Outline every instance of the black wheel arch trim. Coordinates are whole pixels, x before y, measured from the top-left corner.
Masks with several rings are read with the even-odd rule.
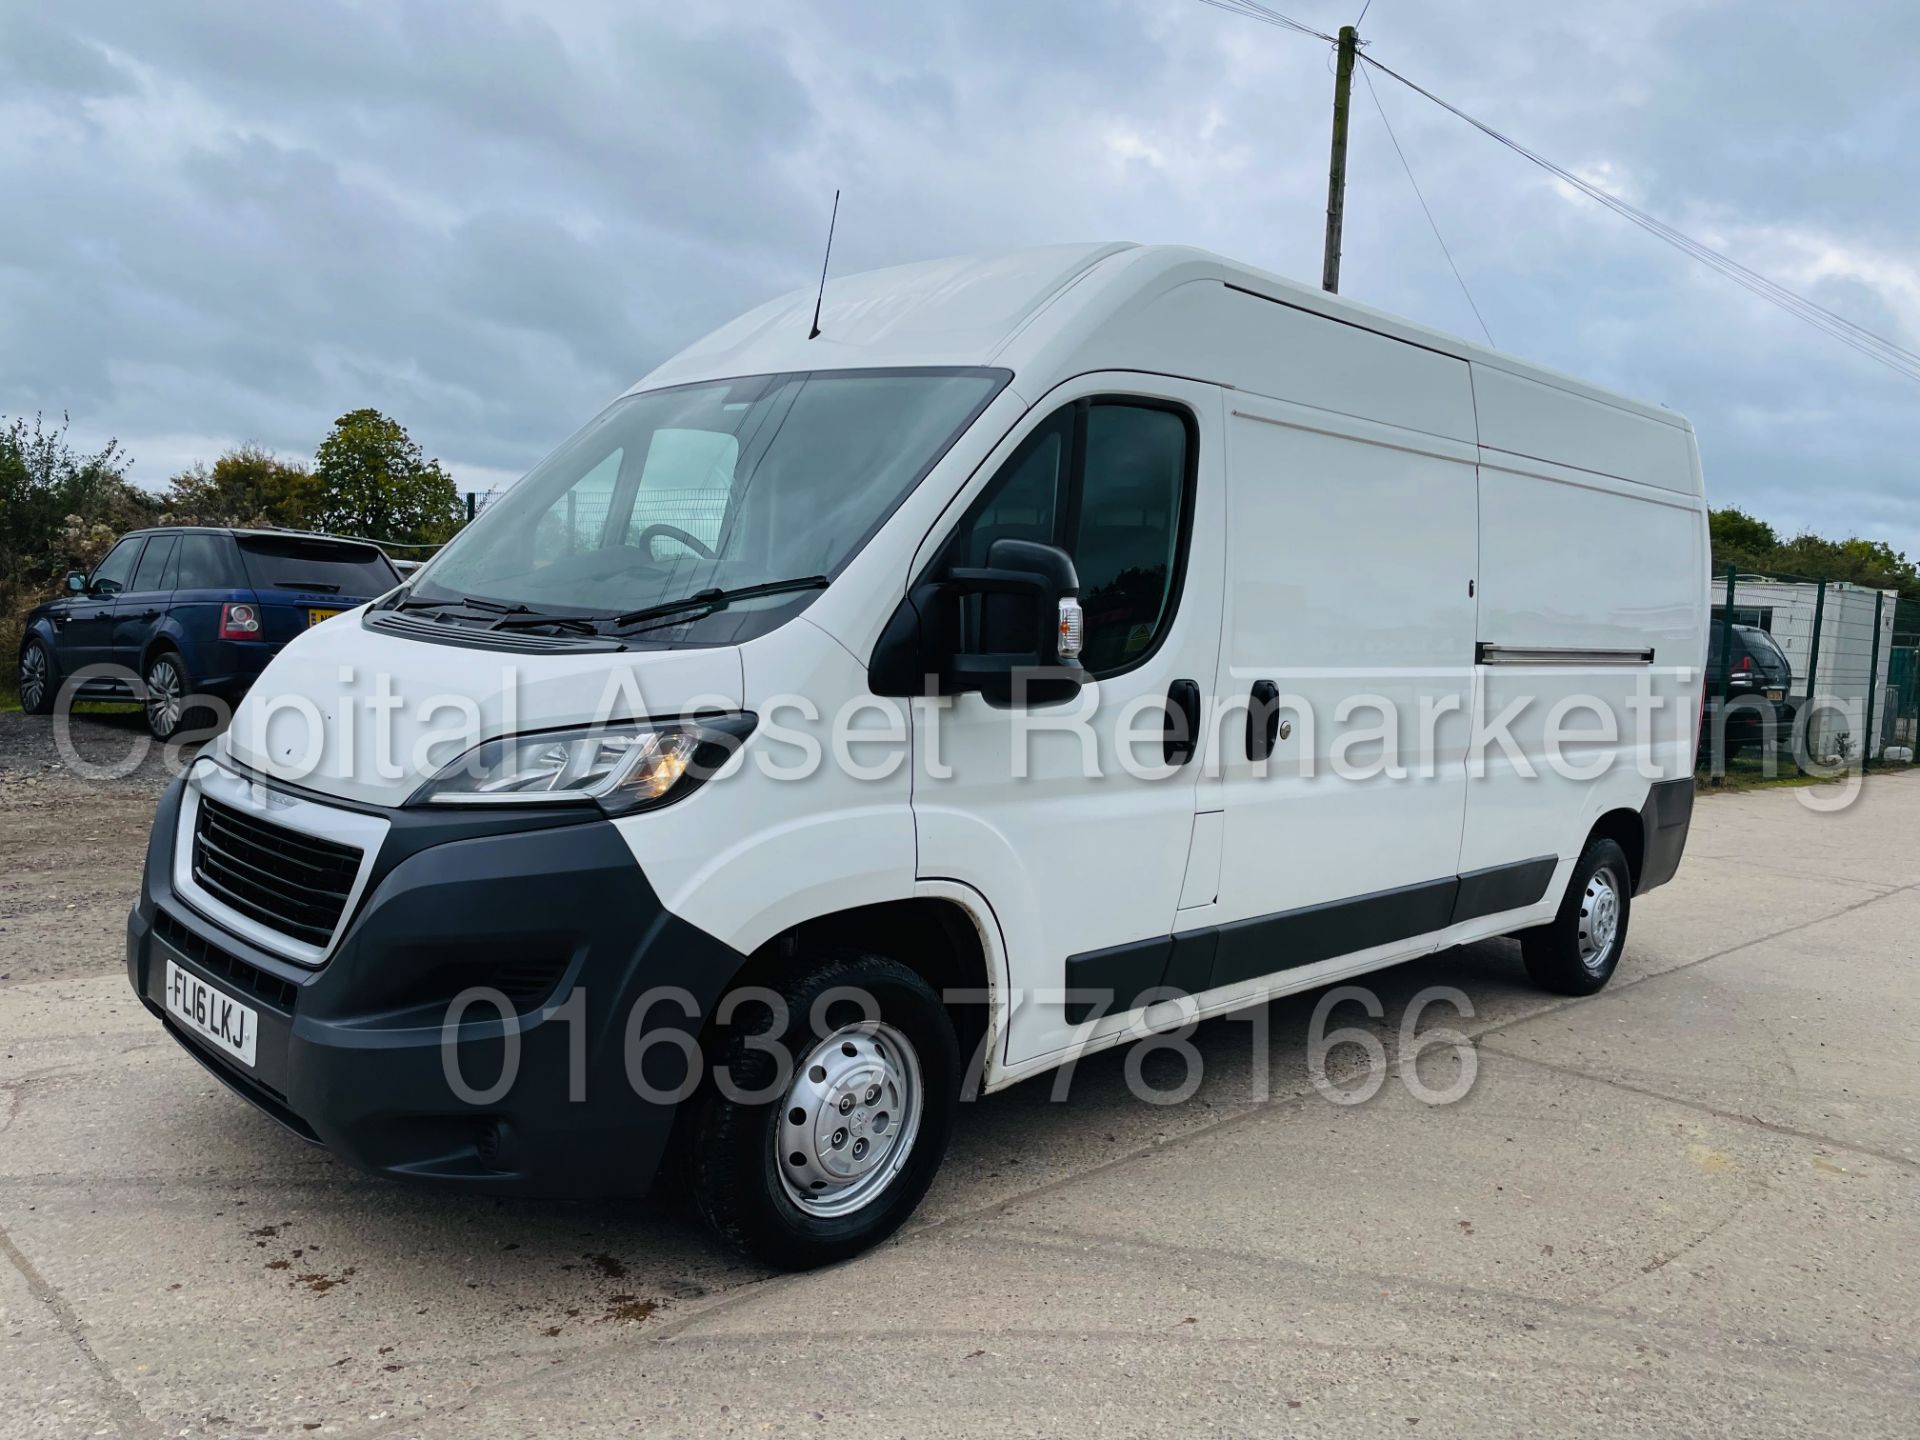
[[[1654,782],[1639,812],[1643,841],[1640,871],[1634,894],[1642,894],[1671,880],[1681,861],[1689,832],[1696,792],[1694,778],[1690,775],[1677,779]]]

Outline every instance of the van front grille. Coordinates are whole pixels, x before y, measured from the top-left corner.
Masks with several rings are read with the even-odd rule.
[[[201,795],[193,838],[192,876],[209,894],[245,917],[319,948],[328,945],[341,919],[363,857],[360,850],[280,826]]]

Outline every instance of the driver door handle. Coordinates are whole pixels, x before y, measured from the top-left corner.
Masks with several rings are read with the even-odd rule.
[[[1197,682],[1187,679],[1177,679],[1169,686],[1163,744],[1163,757],[1168,766],[1181,766],[1191,761],[1197,750],[1201,719],[1201,695]]]
[[[1272,757],[1278,735],[1279,726],[1278,685],[1270,680],[1258,680],[1250,688],[1250,707],[1247,715],[1245,745],[1247,759],[1253,763]]]

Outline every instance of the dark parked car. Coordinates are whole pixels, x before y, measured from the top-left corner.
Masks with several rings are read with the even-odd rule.
[[[1726,756],[1730,758],[1743,749],[1758,745],[1777,746],[1789,738],[1795,711],[1788,698],[1792,680],[1791,667],[1784,652],[1764,629],[1736,623],[1732,628],[1732,666],[1727,678]],[[1709,743],[1717,731],[1722,670],[1722,625],[1716,618],[1711,631],[1705,681],[1700,757],[1703,765],[1710,757]]]
[[[143,702],[153,734],[168,739],[194,718],[196,695],[237,701],[275,652],[305,628],[392,590],[401,579],[384,552],[373,544],[299,532],[171,527],[130,533],[119,541],[91,574],[69,573],[66,597],[39,606],[28,615],[19,660],[19,688],[23,708],[32,713],[51,713],[64,678],[88,672],[75,689],[74,699]]]

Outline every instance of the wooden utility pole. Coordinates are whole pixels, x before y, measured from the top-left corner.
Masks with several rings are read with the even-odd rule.
[[[1322,288],[1331,293],[1338,293],[1342,235],[1351,83],[1358,47],[1357,27],[1349,25],[1340,29],[1333,117]]]

